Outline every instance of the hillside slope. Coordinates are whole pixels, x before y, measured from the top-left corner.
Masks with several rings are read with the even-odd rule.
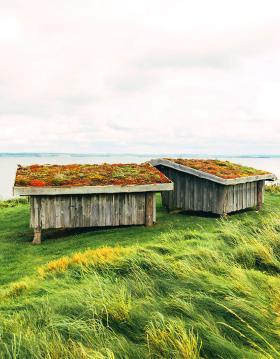
[[[168,214],[162,209],[158,198],[158,223],[152,228],[136,227],[95,230],[50,231],[44,235],[45,241],[41,246],[31,246],[32,232],[28,227],[28,203],[0,204],[0,358],[136,358],[280,358],[280,194],[267,193],[263,212],[250,211],[231,216],[224,220],[215,218],[180,214]]]

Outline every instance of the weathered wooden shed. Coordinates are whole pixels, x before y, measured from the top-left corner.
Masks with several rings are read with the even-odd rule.
[[[34,230],[34,238],[33,243],[41,243],[41,229],[112,226],[131,225],[142,225],[151,226],[156,220],[156,206],[155,193],[173,190],[173,183],[157,169],[148,164],[117,164],[113,165],[105,164],[101,165],[36,165],[23,167],[19,166],[17,171],[13,195],[30,196],[30,225]]]
[[[161,159],[152,159],[150,163],[158,169],[172,181],[174,182],[174,191],[166,193],[162,193],[162,201],[164,206],[169,210],[208,212],[221,215],[253,207],[261,208],[264,200],[264,187],[265,181],[272,181],[276,179],[276,176],[270,173],[239,165],[227,161],[209,160],[175,159]]]

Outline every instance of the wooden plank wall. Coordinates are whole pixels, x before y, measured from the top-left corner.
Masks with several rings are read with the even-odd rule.
[[[162,192],[162,201],[164,206],[170,210],[174,210],[179,209],[189,211],[196,211],[209,212],[217,214],[221,214],[228,213],[256,206],[257,204],[257,182],[251,182],[228,186],[223,185],[175,170],[161,165],[157,167],[169,178],[174,182],[174,191],[166,192]]]
[[[257,206],[257,182],[247,182],[249,183],[240,184],[232,186],[227,186],[226,191],[227,194],[225,204],[225,213],[235,212],[236,211]]]
[[[30,222],[31,228],[41,227],[42,229],[53,228],[73,228],[84,227],[107,226],[134,225],[138,225],[145,224],[146,202],[146,192],[142,193],[131,193],[109,194],[85,195],[37,196],[31,196],[30,201],[31,209]],[[152,217],[155,223],[155,195],[153,192],[152,211]]]

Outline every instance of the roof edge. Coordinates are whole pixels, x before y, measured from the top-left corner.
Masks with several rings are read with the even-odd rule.
[[[118,185],[98,186],[89,186],[55,187],[37,187],[25,186],[27,187],[15,186],[13,188],[13,192],[14,196],[51,195],[93,194],[131,193],[136,192],[153,192],[170,191],[174,189],[173,181],[169,183],[162,183],[142,185],[130,185],[122,186]]]
[[[258,181],[263,180],[274,181],[278,178],[273,174],[269,174],[250,176],[233,179],[225,179],[203,171],[197,170],[187,166],[181,165],[171,161],[161,158],[153,159],[148,162],[154,166],[162,165],[183,172],[205,179],[221,184],[226,185],[232,185],[250,182]]]

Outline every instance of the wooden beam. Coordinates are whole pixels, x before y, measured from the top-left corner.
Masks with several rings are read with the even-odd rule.
[[[263,201],[263,195],[264,185],[264,181],[258,181],[257,184],[257,210],[261,210],[262,209]]]
[[[148,226],[152,226],[153,224],[154,214],[153,216],[154,208],[154,197],[153,193],[149,192],[146,193],[145,210],[145,225]]]
[[[41,197],[35,197],[33,203],[34,208],[33,209],[35,212],[35,216],[34,220],[35,224],[34,229],[34,237],[32,243],[35,244],[41,244],[42,225],[41,214],[42,209],[41,200],[42,200]]]
[[[13,194],[22,196],[55,195],[80,194],[89,194],[122,193],[150,192],[172,191],[174,187],[173,183],[172,182],[168,183],[164,183],[141,185],[130,185],[122,186],[118,185],[98,186],[90,186],[56,187],[34,187],[28,186],[24,187],[16,186],[13,189]]]
[[[34,228],[34,237],[32,243],[33,244],[41,244],[41,239],[42,231],[40,226],[36,226],[38,227]]]

